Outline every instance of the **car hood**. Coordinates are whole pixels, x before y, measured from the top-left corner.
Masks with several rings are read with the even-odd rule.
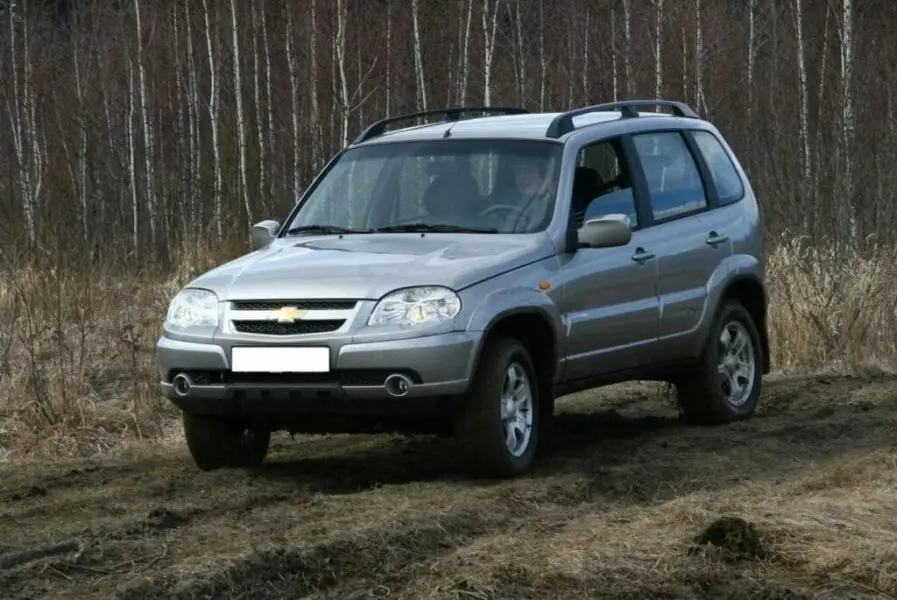
[[[459,289],[554,254],[554,247],[549,237],[543,234],[516,235],[469,234],[361,234],[279,239],[267,248],[253,252],[216,268],[195,279],[189,286],[207,288],[216,292],[221,300],[302,299],[377,299],[397,288],[420,285],[440,285]]]

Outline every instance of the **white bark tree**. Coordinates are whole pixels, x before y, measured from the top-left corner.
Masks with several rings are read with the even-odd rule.
[[[484,35],[484,105],[491,106],[492,90],[492,72],[495,50],[495,44],[498,21],[498,16],[501,3],[501,0],[483,0],[482,9],[482,23]]]
[[[413,34],[415,75],[416,80],[417,98],[418,109],[426,111],[428,105],[426,83],[423,62],[421,38],[419,22],[419,0],[411,0],[411,10]]]
[[[208,4],[208,0],[202,0],[204,14],[205,30],[209,68],[210,87],[209,114],[212,136],[214,179],[213,191],[214,203],[214,217],[218,239],[221,240],[223,236],[222,207],[223,182],[221,162],[221,151],[219,137],[219,121],[220,79],[217,57],[217,50],[213,42],[213,35]],[[216,38],[217,36],[217,18],[216,20]]]
[[[241,196],[246,214],[248,227],[252,222],[252,210],[249,202],[247,172],[246,149],[246,130],[243,106],[240,49],[238,31],[238,22],[236,10],[236,0],[230,0],[232,27],[233,84],[236,107],[239,163],[239,195]]]
[[[153,248],[157,248],[157,224],[158,218],[154,171],[154,144],[153,131],[150,120],[149,95],[147,87],[145,60],[143,45],[143,32],[141,20],[141,9],[140,0],[133,0],[135,15],[137,40],[137,68],[139,79],[140,113],[143,137],[145,192],[148,213],[147,217],[150,231],[150,242]]]

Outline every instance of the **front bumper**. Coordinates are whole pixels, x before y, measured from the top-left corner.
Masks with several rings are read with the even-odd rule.
[[[472,374],[478,340],[477,333],[453,332],[423,337],[363,343],[339,342],[304,343],[330,346],[331,370],[327,373],[270,374],[264,373],[235,373],[230,370],[231,347],[246,340],[227,339],[213,343],[177,340],[163,335],[157,343],[156,352],[162,394],[182,410],[195,414],[337,415],[356,414],[375,416],[387,416],[395,414],[425,415],[440,412],[455,398],[467,390]],[[384,384],[386,377],[394,373],[404,374],[413,382],[404,396],[396,397],[389,394]],[[180,373],[188,374],[192,383],[188,393],[175,393],[174,377]],[[252,344],[263,344],[256,339]]]

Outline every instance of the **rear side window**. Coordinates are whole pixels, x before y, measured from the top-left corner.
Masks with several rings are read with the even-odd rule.
[[[707,200],[699,170],[681,134],[677,131],[662,132],[633,135],[632,139],[647,182],[654,220],[666,220],[696,212],[707,207]]]
[[[711,133],[704,131],[691,131],[692,135],[700,150],[711,173],[718,197],[720,205],[731,204],[740,200],[744,193],[744,187],[740,177],[733,163],[718,139]]]

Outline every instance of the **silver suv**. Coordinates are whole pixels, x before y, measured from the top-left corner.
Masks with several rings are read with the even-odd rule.
[[[422,432],[454,436],[470,470],[484,476],[512,476],[529,470],[547,433],[556,397],[626,380],[657,380],[675,383],[681,414],[691,422],[713,424],[743,419],[754,412],[769,361],[764,243],[758,204],[743,169],[718,129],[681,102],[632,100],[549,114],[502,107],[458,107],[379,120],[333,157],[288,213],[284,225],[268,219],[251,228],[256,250],[197,277],[172,300],[156,350],[162,393],[182,410],[186,443],[199,469],[261,464],[273,432]],[[438,116],[438,121],[389,130],[395,122]],[[637,111],[646,106],[666,106],[673,114]]]

